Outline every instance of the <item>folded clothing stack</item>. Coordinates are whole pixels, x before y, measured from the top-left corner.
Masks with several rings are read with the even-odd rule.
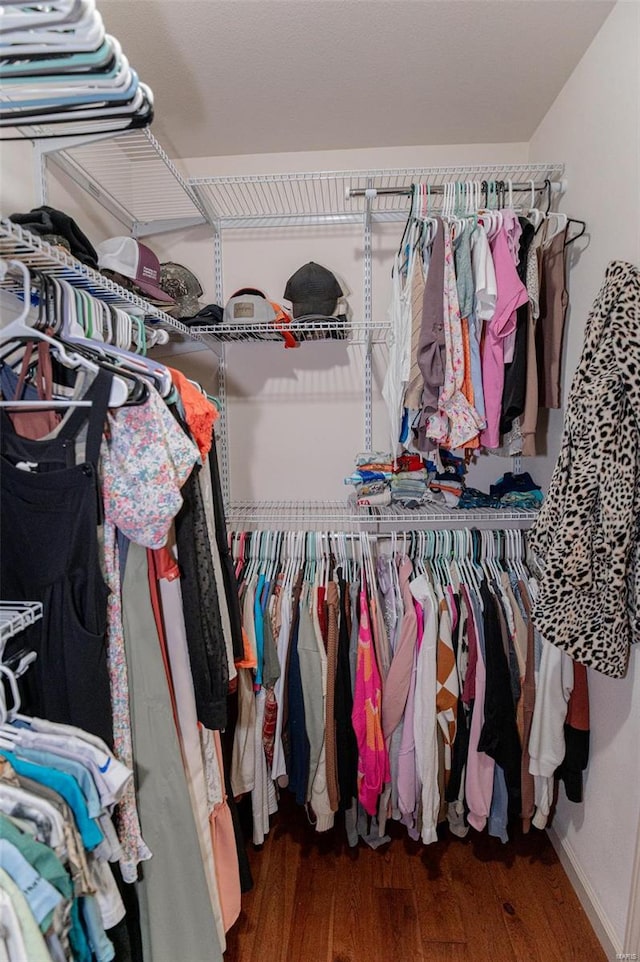
[[[494,484],[490,486],[489,494],[473,488],[466,488],[459,500],[457,507],[461,509],[488,508],[506,509],[513,508],[524,510],[538,510],[543,500],[543,496],[540,486],[533,481],[529,473],[515,474],[507,472]]]
[[[413,506],[413,502],[422,502],[427,496],[428,473],[424,465],[420,470],[408,471],[400,471],[394,474],[390,483],[391,497],[392,501],[401,503],[406,506]]]
[[[354,485],[356,492],[356,502],[359,506],[378,507],[396,503],[408,507],[414,507],[432,498],[428,489],[429,473],[421,456],[404,453],[394,461],[390,453],[375,451],[359,453],[355,459],[355,471],[345,479],[345,483]]]
[[[503,507],[514,507],[524,510],[538,510],[543,500],[543,496],[540,486],[535,483],[528,472],[517,474],[508,471],[495,484],[490,486],[490,495],[498,499]]]
[[[437,474],[430,482],[430,490],[438,496],[449,507],[458,507],[460,499],[464,489],[464,481],[452,472],[442,472]]]
[[[438,452],[438,464],[427,461],[427,468],[430,472],[430,479],[429,488],[433,500],[444,504],[448,507],[457,507],[461,496],[464,490],[466,468],[464,458],[453,454],[450,450],[442,448]]]
[[[375,452],[362,452],[356,455],[354,472],[348,477],[344,479],[344,483],[355,487],[357,505],[376,506],[389,505],[391,498],[389,483],[393,475],[393,463],[392,456],[387,452],[373,451]]]

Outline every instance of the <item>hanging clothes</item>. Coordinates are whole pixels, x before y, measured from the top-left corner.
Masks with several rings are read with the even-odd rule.
[[[19,436],[4,409],[0,414],[2,420],[0,488],[0,521],[3,537],[0,572],[4,595],[19,600],[41,600],[45,616],[20,642],[9,642],[5,653],[8,658],[18,644],[26,643],[39,653],[35,668],[25,676],[25,706],[34,713],[86,729],[113,745],[113,734],[106,645],[107,588],[102,577],[98,539],[99,509],[98,464],[112,377],[101,371],[85,392],[91,408],[73,408],[49,435],[35,440]],[[80,462],[76,462],[77,445],[84,447]]]
[[[18,424],[32,437],[19,436],[6,411],[2,410],[2,536],[15,533],[13,554],[3,546],[2,563],[12,567],[3,582],[11,596],[35,598],[40,581],[44,613],[40,630],[19,641],[33,643],[40,657],[23,682],[25,708],[50,716],[47,725],[63,722],[115,747],[110,770],[134,771],[110,797],[109,808],[94,830],[78,807],[81,796],[69,779],[82,776],[82,792],[96,791],[77,763],[89,750],[75,746],[74,757],[59,763],[74,771],[47,776],[46,788],[59,787],[84,834],[82,842],[120,866],[128,915],[114,913],[104,899],[99,912],[90,899],[92,881],[82,882],[84,856],[48,799],[46,841],[64,840],[87,896],[74,910],[79,920],[72,944],[75,958],[109,960],[114,952],[102,929],[114,929],[114,944],[136,962],[144,955],[172,960],[190,944],[189,956],[222,958],[227,928],[239,912],[239,863],[236,836],[213,732],[206,735],[196,724],[194,673],[188,655],[220,666],[215,685],[199,705],[211,726],[226,721],[227,678],[234,669],[231,621],[226,608],[225,578],[217,544],[212,490],[209,475],[214,407],[176,375],[182,391],[173,413],[150,383],[132,406],[112,407],[114,376],[93,364],[76,377],[73,399],[84,402],[54,422],[33,421],[21,410]],[[184,629],[186,610],[179,581],[162,596],[156,576],[167,571],[174,580],[184,574],[173,562],[157,571],[150,550],[164,547],[186,492],[199,537],[197,571],[199,592],[212,585],[225,607],[207,606],[214,626],[205,639],[197,635],[187,652]],[[8,759],[0,778],[0,797],[14,807],[19,786],[10,784],[11,768],[18,778],[36,775],[30,744]],[[181,630],[168,641],[166,630],[172,602]],[[24,550],[23,537],[39,544],[41,565]],[[207,456],[207,475],[201,486],[195,475],[202,453]],[[175,917],[174,886],[190,902]],[[41,352],[38,377],[57,379],[59,371],[46,372]],[[168,824],[180,824],[179,845],[165,831]],[[90,757],[92,777],[103,778],[101,764]],[[185,926],[196,899],[198,926]],[[3,363],[2,390],[11,381]],[[229,592],[236,586],[227,570]],[[40,534],[28,532],[37,522]]]
[[[611,262],[589,317],[582,352],[567,404],[561,449],[547,496],[531,535],[532,547],[544,564],[539,597],[534,608],[534,621],[545,638],[578,661],[616,678],[626,673],[630,642],[638,641],[638,557],[635,502],[640,448],[635,413],[637,409],[637,374],[640,346],[635,330],[640,302],[640,271],[628,263]]]

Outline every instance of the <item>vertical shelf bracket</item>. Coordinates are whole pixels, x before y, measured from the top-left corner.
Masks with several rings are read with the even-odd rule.
[[[40,206],[48,204],[48,188],[46,166],[46,153],[44,152],[40,143],[35,142],[33,152],[34,182],[36,189],[36,203]]]
[[[218,394],[221,408],[217,434],[220,465],[221,483],[224,505],[228,506],[230,502],[230,475],[229,452],[228,405],[226,383],[226,344],[221,343],[218,358]],[[215,301],[219,306],[224,306],[222,232],[218,221],[213,224],[214,256]]]
[[[364,284],[364,312],[365,334],[364,375],[364,451],[372,451],[372,336],[371,332],[372,322],[372,224],[371,211],[372,199],[375,194],[375,189],[371,193],[367,192],[365,199],[363,249],[364,262],[363,266]],[[371,180],[368,185],[371,189]]]

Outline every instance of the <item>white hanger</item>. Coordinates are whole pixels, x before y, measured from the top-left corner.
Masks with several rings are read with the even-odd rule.
[[[552,220],[555,220],[555,230],[554,228],[550,234],[548,226],[544,243],[545,247],[559,234],[563,232],[566,229],[568,221],[568,217],[565,213],[549,212],[547,216],[548,225]]]
[[[15,319],[0,331],[0,345],[10,343],[15,340],[26,339],[44,341],[54,347],[57,356],[63,364],[70,368],[83,368],[95,374],[99,371],[98,365],[75,353],[68,353],[60,341],[25,323],[30,309],[31,278],[25,265],[19,261],[7,261],[8,267],[21,273],[23,281],[23,294],[25,309],[19,317]],[[63,400],[1,401],[0,405],[7,407],[20,407],[24,409],[47,408],[66,408],[74,406],[90,406],[92,402],[73,399]],[[109,405],[114,407],[121,406],[128,398],[128,388],[123,381],[113,378],[112,389]]]

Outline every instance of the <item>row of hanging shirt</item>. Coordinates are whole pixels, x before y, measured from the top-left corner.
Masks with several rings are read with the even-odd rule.
[[[69,959],[108,962],[129,945],[125,920],[126,910],[111,867],[120,858],[120,844],[110,816],[132,779],[133,772],[117,760],[105,742],[81,729],[19,714],[20,700],[11,670],[2,664],[0,675],[12,685],[13,703],[9,712],[0,689],[0,920],[0,945],[8,962],[62,962]]]
[[[233,570],[223,559],[226,542],[213,428],[218,413],[214,405],[179,372],[107,341],[109,313],[113,337],[122,322],[98,301],[51,276],[30,273],[20,261],[4,263],[6,284],[14,274],[23,281],[22,313],[0,330],[1,434],[0,506],[2,537],[0,580],[4,597],[42,602],[44,618],[6,646],[8,658],[18,643],[36,651],[37,659],[25,676],[22,691],[24,709],[51,722],[73,725],[103,740],[137,779],[127,784],[114,813],[119,848],[117,858],[124,881],[135,884],[144,908],[139,924],[145,957],[221,958],[226,931],[239,911],[239,851],[229,819],[219,733],[227,725],[227,689],[242,642]],[[167,824],[180,827],[177,833],[167,832]]]
[[[582,774],[588,755],[588,703],[585,670],[538,636],[530,618],[538,584],[524,562],[521,532],[422,531],[373,546],[365,533],[350,553],[344,536],[306,534],[237,534],[234,539],[245,639],[244,659],[238,663],[238,720],[235,734],[231,778],[234,794],[252,793],[254,843],[263,843],[282,788],[288,787],[299,804],[308,806],[318,832],[332,828],[337,812],[343,812],[349,844],[356,845],[359,834],[374,847],[388,840],[384,830],[389,817],[403,823],[411,837],[434,843],[438,823],[446,818],[454,835],[465,836],[470,825],[506,840],[508,818],[520,816],[526,832],[531,823],[544,828],[552,805],[555,774],[561,773],[569,799],[582,801]]]
[[[382,391],[390,418],[392,452],[399,444],[424,454],[442,447],[470,452],[485,448],[507,454],[535,455],[538,409],[560,407],[560,366],[566,309],[565,262],[567,245],[579,235],[569,238],[570,223],[582,223],[558,214],[544,214],[534,207],[535,189],[531,185],[531,207],[525,215],[516,213],[511,196],[497,190],[495,181],[486,185],[487,209],[480,209],[480,183],[446,184],[442,214],[434,216],[428,185],[414,185],[411,212],[393,269],[389,363]]]

